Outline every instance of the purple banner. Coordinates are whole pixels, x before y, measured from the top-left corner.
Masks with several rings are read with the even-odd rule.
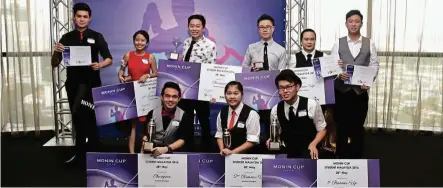
[[[368,187],[380,187],[380,171],[379,160],[377,159],[368,159]]]
[[[159,96],[161,95],[161,91],[165,83],[170,81],[179,84],[182,94],[182,98],[189,99],[193,99],[198,100],[198,92],[200,76],[201,64],[174,61],[160,60],[158,72],[157,83],[157,90],[156,95]]]
[[[200,156],[197,154],[188,154],[187,157],[187,187],[198,187],[200,182],[199,179],[199,173],[200,169],[199,166]]]
[[[131,154],[100,153],[87,153],[87,187],[138,187],[138,160],[137,155]]]
[[[225,157],[224,157],[217,153],[210,154],[208,153],[203,153],[205,154],[200,154],[200,171],[199,175],[200,179],[200,187],[224,187],[225,177],[224,179],[225,167]]]
[[[315,160],[303,159],[264,159],[262,171],[263,171],[263,181],[262,186],[265,187],[315,187],[316,185],[317,174],[316,173],[317,165]]]
[[[335,98],[334,81],[334,77],[328,77],[324,78],[324,84],[325,94],[325,98],[326,104],[335,104]]]
[[[96,120],[98,126],[109,124],[138,117],[137,112],[135,96],[134,90],[134,86],[132,82],[128,82],[123,84],[113,85],[95,88],[92,89],[94,104],[95,108]]]
[[[260,72],[254,72],[240,73],[236,74],[236,81],[241,82],[244,88],[243,103],[257,110],[271,109],[274,106],[280,101],[278,90],[275,85],[275,78],[279,73],[279,71],[262,71]]]

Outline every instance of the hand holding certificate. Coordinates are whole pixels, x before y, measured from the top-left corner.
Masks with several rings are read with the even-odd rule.
[[[333,56],[324,56],[326,57],[322,57],[318,58],[320,64],[321,70],[321,76],[323,77],[327,77],[337,75],[343,72],[343,71],[339,64],[337,64],[337,60],[335,60]]]
[[[349,79],[345,81],[345,84],[356,85],[362,86],[363,85],[371,87],[373,83],[375,79],[374,79],[377,72],[377,68],[375,67],[371,67],[355,65],[347,65],[346,67],[346,71],[349,76]]]
[[[91,64],[92,63],[91,56],[91,50],[90,46],[64,46],[63,57],[63,61],[66,67],[67,66],[87,66]]]

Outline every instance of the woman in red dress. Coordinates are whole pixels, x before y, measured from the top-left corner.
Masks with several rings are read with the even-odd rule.
[[[146,51],[149,41],[149,34],[144,30],[138,30],[133,36],[133,40],[135,51],[127,52],[124,56],[120,70],[118,74],[119,79],[121,83],[133,81],[145,82],[147,79],[157,77],[157,72],[156,59],[153,55]],[[135,142],[136,132],[136,124],[139,122],[146,122],[146,116],[132,119],[132,127],[130,133],[129,140],[128,144],[130,153],[134,153]],[[128,75],[124,77],[125,69],[128,68]]]

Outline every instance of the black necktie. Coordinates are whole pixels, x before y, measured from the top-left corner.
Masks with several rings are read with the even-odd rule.
[[[197,41],[192,41],[189,48],[188,49],[184,59],[185,62],[189,62],[189,60],[191,55],[192,49],[193,51],[193,46],[196,42]]]
[[[291,106],[290,105],[288,114],[289,120],[290,121],[291,121],[295,120],[296,116],[294,112],[294,108],[295,107]]]
[[[267,47],[268,43],[266,41],[264,44],[264,62],[263,66],[264,70],[269,70],[269,65],[268,58]]]
[[[308,54],[307,57],[307,62],[308,66],[312,66],[312,61],[311,57],[312,59],[312,54]]]

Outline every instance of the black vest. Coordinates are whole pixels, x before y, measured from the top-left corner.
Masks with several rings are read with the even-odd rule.
[[[231,135],[231,150],[236,148],[238,147],[247,141],[247,131],[246,122],[249,116],[251,110],[253,110],[252,108],[244,104],[237,121],[233,127],[233,128],[229,130],[229,131]],[[224,131],[228,126],[228,120],[229,106],[226,106],[221,109],[220,113],[221,125]],[[238,127],[239,122],[243,123],[244,125],[242,128]]]
[[[308,148],[309,144],[313,141],[317,133],[317,131],[312,119],[308,116],[308,98],[303,97],[299,96],[299,102],[298,106],[295,120],[291,121],[291,122],[286,118],[284,108],[284,101],[280,102],[277,107],[277,112],[278,120],[282,129],[281,134],[281,138],[284,143],[286,147],[287,155],[288,158],[310,158],[310,156]],[[299,117],[300,112],[307,114],[303,117]]]
[[[314,56],[311,60],[311,64],[308,64],[307,60],[301,51],[297,53],[296,54],[296,68],[304,67],[308,67],[313,66],[312,63],[312,59],[320,57],[323,57],[323,52],[316,50]]]

